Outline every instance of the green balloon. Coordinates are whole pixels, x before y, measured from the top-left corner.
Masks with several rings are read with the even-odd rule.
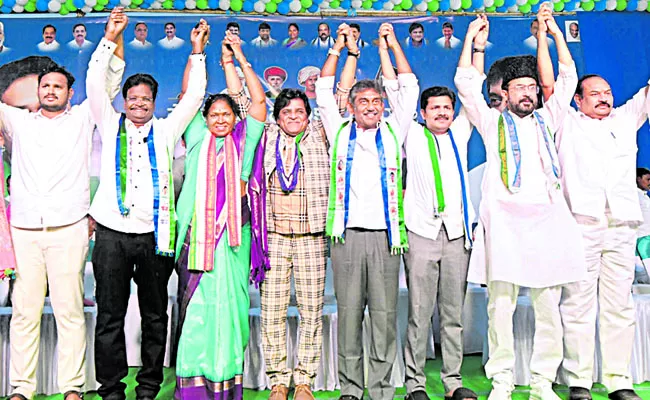
[[[300,2],[302,7],[307,9],[313,5],[313,1],[311,0],[301,0]]]
[[[71,12],[75,12],[77,9],[73,2],[73,0],[66,0],[66,1],[62,7],[62,9],[64,5],[66,9]]]
[[[132,0],[132,4],[134,5],[138,5],[138,6],[142,4],[143,2],[143,0]]]
[[[339,7],[340,5],[340,1],[338,0],[334,0],[330,2],[330,9],[335,9]]]
[[[524,4],[520,6],[519,5],[519,10],[522,14],[526,14],[530,13],[531,9],[531,5],[529,4]]]
[[[461,0],[461,8],[465,10],[470,8],[472,4],[472,1],[470,0]]]
[[[103,11],[104,7],[103,5],[97,4],[93,7],[94,10],[99,12]]]
[[[27,3],[24,7],[24,11],[29,12],[33,12],[36,10],[35,3]],[[62,9],[64,6],[65,5],[62,5]]]
[[[650,12],[650,3],[649,3],[647,8],[646,11]]]
[[[265,8],[266,12],[271,13],[275,13],[277,10],[277,4],[273,2],[268,2],[270,3],[267,3]]]
[[[60,15],[65,15],[69,14],[70,10],[68,10],[67,6],[64,4],[62,4],[60,9],[59,12]]]
[[[619,11],[624,11],[626,8],[627,4],[626,0],[617,0],[616,6],[616,10]]]
[[[242,0],[231,0],[230,3],[230,9],[237,12],[242,10],[243,4]]]
[[[413,4],[412,0],[402,0],[401,4],[400,5],[402,10],[408,10],[412,8]]]
[[[402,9],[401,5],[394,5],[393,9],[391,10],[394,11],[402,11]]]
[[[557,12],[561,12],[564,8],[564,2],[560,1],[561,2],[554,3],[554,11]]]
[[[372,1],[368,0],[366,0],[362,2],[362,8],[367,10],[372,8]]]
[[[433,0],[429,2],[427,6],[427,10],[431,12],[437,12],[439,8],[439,3],[437,0]]]
[[[203,10],[204,10],[208,8],[208,5],[207,0],[198,0],[197,3],[197,8]]]
[[[490,13],[495,12],[496,12],[496,6],[492,5],[494,6],[488,7],[487,8],[486,6],[485,11]]]
[[[581,6],[584,11],[591,11],[593,10],[595,6],[595,2],[593,1],[589,1],[581,3]]]
[[[171,1],[165,0],[162,5],[164,9],[173,9],[173,2]]]
[[[533,5],[534,5],[538,4],[540,0],[529,0],[528,3],[529,4],[532,6]]]
[[[506,0],[495,0],[494,2],[494,6],[498,8],[498,7],[502,7],[504,5],[505,1]]]

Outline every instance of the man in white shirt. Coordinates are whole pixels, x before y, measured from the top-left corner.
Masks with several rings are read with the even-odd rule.
[[[650,284],[649,270],[647,265],[650,265],[650,196],[647,195],[650,190],[650,171],[646,168],[637,168],[637,191],[642,214],[643,222],[639,227],[637,234],[637,242],[636,246],[637,262],[635,266],[635,278],[633,282],[643,284]]]
[[[580,231],[568,208],[560,187],[560,171],[552,135],[570,103],[577,80],[575,65],[549,7],[542,5],[538,17],[558,43],[559,74],[554,93],[541,109],[537,109],[539,88],[536,62],[528,57],[515,58],[504,67],[502,88],[509,105],[502,113],[488,107],[482,94],[482,77],[472,64],[472,41],[477,46],[476,37],[484,44],[490,27],[484,14],[470,24],[455,78],[455,84],[469,120],[481,135],[486,147],[486,162],[480,207],[480,220],[468,273],[468,281],[488,285],[488,329],[489,359],[485,367],[487,377],[493,380],[489,400],[510,399],[514,388],[513,373],[515,362],[513,330],[513,314],[516,307],[519,288],[523,286],[531,288],[531,299],[535,316],[535,328],[533,354],[530,362],[531,378],[531,399],[560,400],[551,387],[562,359],[562,325],[559,309],[561,285],[583,279],[586,271]],[[485,53],[475,51],[475,57]]]
[[[531,50],[536,51],[538,46],[538,40],[537,40],[539,28],[539,21],[535,18],[530,25],[530,31],[531,35],[523,41],[524,46]],[[549,46],[554,46],[555,41],[551,38],[547,38],[547,42]]]
[[[175,36],[176,30],[175,24],[172,22],[167,22],[164,27],[165,31],[165,37],[158,41],[158,44],[162,47],[166,49],[176,49],[180,47],[184,44],[184,40]]]
[[[258,32],[258,37],[252,40],[251,43],[254,46],[260,48],[264,48],[276,46],[278,44],[277,40],[270,37],[271,28],[269,24],[265,22],[259,23]]]
[[[66,400],[80,399],[85,379],[86,332],[83,305],[83,270],[88,247],[89,172],[89,157],[94,123],[88,102],[69,107],[74,79],[67,71],[50,61],[48,69],[41,71],[38,80],[39,110],[32,112],[0,103],[0,116],[5,131],[13,133],[12,177],[13,175],[11,228],[18,269],[13,290],[13,308],[10,332],[11,342],[11,362],[10,379],[13,393],[9,399],[19,400],[32,398],[36,390],[36,375],[41,318],[47,286],[56,318],[58,335],[58,385]],[[110,57],[110,73],[104,78],[110,81],[103,86],[110,91],[107,97],[115,97],[125,64],[118,57]]]
[[[239,37],[240,37],[240,26],[237,22],[233,21],[229,21],[226,26],[226,30],[230,32],[230,33]],[[247,43],[243,40],[239,43],[241,43],[241,45],[245,45]]]
[[[356,43],[358,49],[362,49],[369,44],[363,40],[360,36],[361,32],[361,28],[359,24],[355,23],[352,23],[348,25],[350,29],[350,34],[353,39]]]
[[[582,231],[588,275],[586,280],[564,285],[561,305],[565,349],[563,367],[567,373],[571,399],[591,399],[590,389],[593,382],[593,368],[597,319],[602,365],[602,382],[609,390],[609,398],[614,400],[641,399],[633,390],[630,368],[635,332],[635,310],[630,289],[634,279],[637,228],[643,220],[635,182],[637,143],[637,132],[647,119],[650,106],[647,85],[622,106],[613,109],[613,97],[611,87],[605,79],[597,75],[584,75],[578,82],[574,97],[578,110],[570,108],[566,111],[556,136],[556,143],[563,173],[562,180],[565,197]],[[551,65],[550,54],[538,51],[539,61]]]
[[[448,21],[443,23],[442,28],[442,32],[443,36],[436,40],[436,44],[446,49],[452,49],[457,47],[462,44],[460,40],[453,35],[454,29],[452,24]]]
[[[322,49],[327,49],[331,48],[334,44],[335,40],[331,36],[330,32],[330,28],[328,24],[324,22],[318,24],[318,36],[311,41],[310,45],[315,48]]]
[[[416,48],[426,47],[428,44],[428,40],[424,36],[424,26],[420,23],[416,22],[409,25],[409,36],[405,39],[404,43],[407,48],[411,47]]]
[[[109,58],[127,25],[127,17],[121,12],[117,12],[121,17],[118,23],[109,24],[104,37],[92,57],[91,62],[96,68],[88,72],[87,83],[88,99],[102,139],[102,158],[99,187],[89,212],[97,222],[96,239],[92,261],[96,281],[97,321],[95,336],[95,356],[97,379],[101,385],[98,392],[105,399],[124,400],[126,385],[120,381],[128,375],[123,328],[130,291],[129,283],[132,277],[138,285],[139,304],[142,318],[142,366],[137,377],[136,395],[138,399],[154,399],[163,380],[163,365],[168,321],[167,308],[168,303],[167,284],[174,265],[174,194],[170,159],[177,142],[201,105],[205,93],[206,77],[204,48],[207,41],[208,27],[204,20],[191,32],[192,52],[188,61],[188,89],[177,105],[164,120],[153,117],[158,84],[150,74],[136,74],[126,79],[122,90],[125,114],[117,112],[106,95],[103,82]]]
[[[403,214],[401,162],[405,128],[412,120],[413,110],[395,110],[390,118],[383,118],[384,104],[381,87],[375,81],[361,80],[351,87],[348,108],[353,118],[342,119],[333,91],[336,66],[341,50],[347,45],[347,60],[341,75],[340,86],[344,88],[353,81],[359,53],[356,41],[350,40],[351,28],[344,24],[339,28],[336,49],[331,49],[316,85],[316,98],[330,146],[332,173],[327,227],[326,231],[331,240],[331,255],[338,312],[338,365],[342,399],[353,400],[362,398],[364,389],[362,326],[366,304],[370,314],[372,354],[369,361],[368,390],[371,398],[377,400],[393,400],[395,389],[390,383],[390,375],[396,355],[396,313],[400,260],[400,255],[408,246]],[[417,80],[406,63],[400,63],[398,71],[400,81],[384,79],[384,87],[391,85],[405,98],[417,97]],[[390,27],[391,41],[388,45],[397,57],[404,57],[390,25],[384,24],[382,28]],[[380,33],[379,40],[385,40]]]
[[[93,46],[93,42],[86,40],[87,33],[85,24],[79,23],[74,26],[72,31],[74,39],[67,43],[68,47],[73,50],[85,50]]]
[[[133,40],[129,44],[130,47],[134,49],[150,49],[153,45],[148,41],[146,40],[148,35],[148,27],[146,23],[142,22],[137,22],[134,29],[135,36]]]
[[[423,126],[415,121],[406,126],[407,132],[405,144],[407,167],[407,181],[404,199],[406,225],[408,229],[409,250],[404,256],[409,298],[409,313],[405,354],[407,400],[429,400],[426,390],[425,366],[429,331],[436,301],[440,312],[442,359],[441,379],[447,397],[477,398],[476,394],[462,387],[461,368],[463,357],[462,337],[463,333],[462,313],[467,283],[467,274],[471,241],[471,225],[475,217],[470,197],[467,167],[467,144],[473,128],[463,113],[454,119],[456,96],[449,88],[436,86],[424,90],[420,98],[420,113],[425,122]],[[404,98],[390,87],[386,92],[391,109],[416,110],[417,98]],[[384,70],[384,79],[391,79],[392,67]],[[407,60],[396,57],[398,70],[406,68],[399,65]],[[380,50],[383,62],[389,52]]]
[[[0,24],[0,54],[10,52],[8,51],[12,50],[4,45],[5,40],[4,25],[1,21]]]
[[[56,28],[52,25],[48,24],[43,27],[42,35],[43,41],[38,44],[37,47],[39,51],[46,52],[58,50],[60,46],[56,39]]]

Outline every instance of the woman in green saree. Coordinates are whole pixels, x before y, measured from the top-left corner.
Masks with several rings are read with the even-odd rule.
[[[246,119],[236,123],[237,105],[230,96],[223,94],[210,95],[207,99],[202,113],[197,114],[185,133],[187,152],[185,167],[186,175],[177,208],[178,217],[177,264],[179,276],[180,330],[176,370],[177,380],[176,397],[180,399],[243,399],[242,381],[244,354],[249,335],[248,317],[249,301],[248,291],[251,240],[250,213],[245,189],[251,170],[255,150],[263,132],[266,115],[265,94],[260,82],[241,50],[241,42],[237,36],[228,33],[222,44],[221,64],[225,74],[229,93],[238,93],[242,88],[233,61],[238,62],[243,71],[252,102]]]

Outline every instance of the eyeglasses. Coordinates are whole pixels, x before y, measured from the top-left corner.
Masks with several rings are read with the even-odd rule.
[[[530,92],[539,93],[539,88],[537,84],[531,84],[529,85],[516,85],[510,86],[508,90],[514,92],[519,93],[523,93]]]
[[[153,103],[153,99],[149,97],[141,97],[131,96],[133,97],[128,97],[125,99],[129,102],[138,102],[149,103]]]

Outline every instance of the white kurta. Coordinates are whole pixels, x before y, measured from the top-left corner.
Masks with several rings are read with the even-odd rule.
[[[581,233],[564,199],[561,189],[555,180],[549,179],[549,155],[536,119],[532,114],[521,119],[513,114],[521,149],[521,188],[516,194],[509,191],[502,182],[500,174],[501,163],[498,146],[498,121],[501,113],[488,107],[481,92],[483,78],[475,68],[458,68],[455,83],[469,119],[481,135],[485,144],[487,161],[482,186],[482,200],[479,208],[480,222],[467,281],[479,283],[502,281],[517,285],[538,288],[548,287],[581,280],[585,277],[586,270]],[[560,117],[568,109],[577,81],[576,65],[565,66],[561,64],[554,94],[539,112],[548,127],[554,132]],[[557,158],[554,147],[550,147],[556,160]],[[483,232],[485,241],[481,242]]]

